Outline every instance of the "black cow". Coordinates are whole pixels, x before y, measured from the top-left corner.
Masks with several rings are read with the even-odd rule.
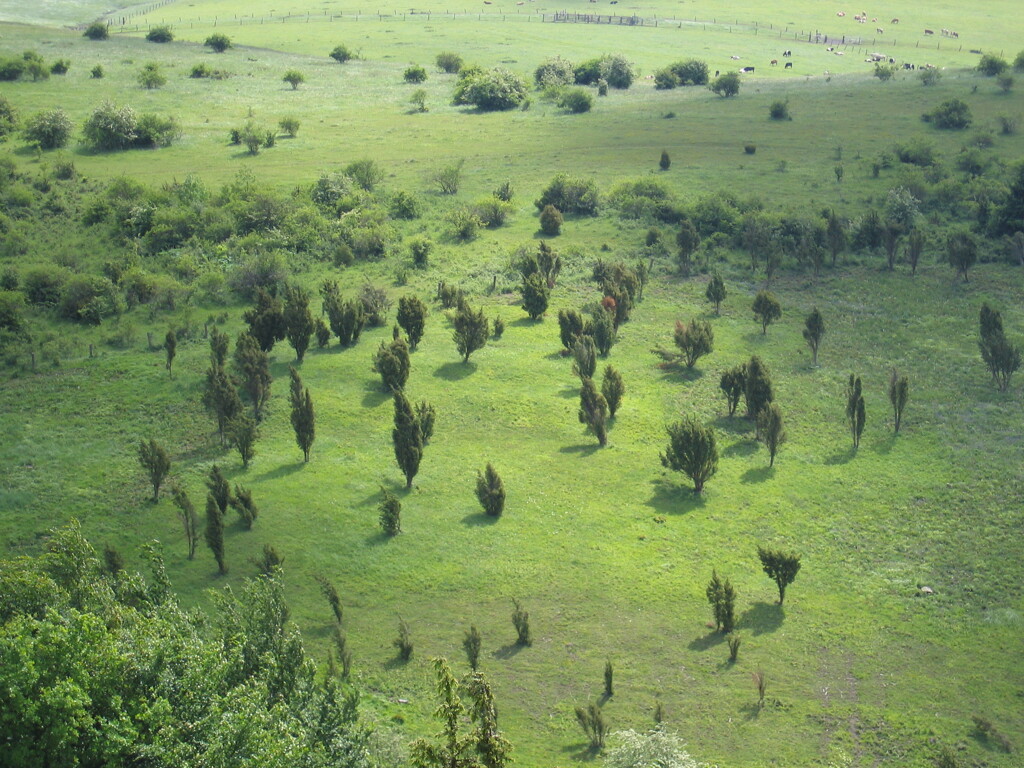
[[[792,55],[792,51],[790,50],[785,50],[782,55],[784,57],[791,57]]]
[[[741,68],[740,72],[743,73],[754,73],[756,68],[752,66],[748,66],[746,67]]]
[[[790,69],[793,67],[793,63],[791,62],[786,62],[784,66],[784,69]]]

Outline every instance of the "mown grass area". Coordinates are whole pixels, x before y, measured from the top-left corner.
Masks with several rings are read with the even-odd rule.
[[[136,332],[125,351],[102,343],[116,329],[47,325],[65,344],[61,365],[9,372],[0,394],[0,537],[9,552],[35,551],[47,529],[76,515],[98,546],[115,545],[134,563],[141,543],[161,539],[172,579],[187,601],[257,573],[252,559],[269,543],[282,555],[293,616],[322,659],[330,645],[330,613],[312,577],[325,573],[341,591],[357,683],[370,716],[410,737],[436,731],[429,657],[443,654],[465,667],[460,640],[471,623],[484,635],[483,663],[520,766],[567,766],[588,756],[571,710],[600,697],[604,661],[615,664],[616,693],[603,707],[614,728],[647,726],[656,700],[698,758],[724,765],[929,765],[940,745],[955,745],[968,765],[1014,766],[1014,758],[971,736],[971,715],[987,717],[1019,747],[1021,580],[1022,457],[1019,379],[1005,395],[994,389],[976,351],[977,314],[983,300],[1001,309],[1009,335],[1019,340],[1024,319],[1019,268],[988,262],[959,283],[932,241],[918,275],[885,271],[879,257],[851,255],[819,278],[787,269],[773,284],[785,316],[763,336],[748,308],[762,281],[736,252],[719,256],[730,294],[718,316],[703,299],[706,273],[683,280],[670,257],[658,257],[648,290],[607,361],[621,371],[629,391],[603,450],[577,421],[578,383],[560,352],[556,311],[601,298],[589,275],[594,259],[637,259],[648,226],[606,215],[569,221],[555,244],[566,264],[544,321],[527,320],[507,264],[517,246],[536,247],[535,196],[558,170],[595,178],[604,192],[623,179],[654,173],[663,148],[674,161],[659,177],[684,198],[723,188],[809,214],[831,206],[852,217],[921,173],[898,165],[873,176],[872,164],[895,145],[923,136],[947,165],[999,116],[1021,114],[1021,96],[963,69],[947,69],[939,85],[925,89],[911,74],[880,84],[855,57],[798,49],[809,70],[746,81],[739,97],[723,101],[701,88],[656,92],[648,80],[599,100],[592,114],[570,117],[535,96],[529,110],[482,116],[449,105],[452,78],[430,73],[427,114],[411,114],[401,72],[410,60],[427,64],[443,48],[528,73],[546,56],[625,51],[648,72],[690,54],[729,63],[737,39],[758,67],[779,48],[761,32],[542,25],[536,21],[395,20],[224,27],[240,47],[218,56],[198,46],[214,26],[175,27],[186,43],[158,46],[126,34],[98,44],[55,29],[5,26],[0,51],[72,58],[71,72],[46,82],[4,84],[3,93],[24,114],[60,104],[79,125],[105,97],[179,118],[183,139],[168,149],[95,154],[72,147],[66,154],[91,182],[130,176],[156,186],[194,173],[213,189],[247,168],[268,188],[308,188],[321,170],[373,156],[388,172],[383,186],[422,194],[427,214],[401,232],[425,231],[440,242],[427,271],[412,270],[400,247],[379,262],[344,270],[302,262],[296,278],[311,287],[337,276],[350,294],[365,280],[431,300],[439,279],[457,283],[509,327],[463,365],[436,301],[406,391],[437,406],[438,423],[413,489],[406,493],[390,447],[392,408],[370,363],[390,327],[368,330],[357,347],[310,352],[300,371],[316,403],[318,436],[309,465],[294,444],[287,409],[288,346],[274,348],[274,396],[250,470],[220,448],[200,401],[208,352],[201,340],[181,344],[171,379],[160,350],[145,350],[146,330],[159,342],[170,321],[226,313],[232,339],[241,328],[241,304],[191,306],[169,315],[133,312]],[[262,513],[252,533],[233,526],[227,540],[229,575],[220,579],[206,549],[190,563],[171,502],[153,504],[135,456],[139,439],[153,436],[171,449],[175,474],[202,509],[203,478],[214,462],[251,490]],[[725,418],[718,375],[753,354],[762,356],[772,373],[790,436],[772,469],[746,420]],[[660,466],[665,424],[688,413],[714,424],[723,457],[702,498]],[[444,235],[443,213],[489,192],[507,178],[517,190],[511,224],[461,245]],[[951,2],[928,17],[901,7],[901,29],[934,24],[1010,46],[1007,2],[968,15]],[[716,329],[716,351],[690,372],[660,369],[650,348],[670,345],[673,322],[706,315]],[[714,567],[738,588],[739,663],[729,666],[724,640],[711,631],[704,589]],[[252,158],[226,143],[228,130],[246,121],[249,112],[269,127],[288,114],[303,120],[299,134]],[[782,609],[754,551],[762,543],[802,552],[803,568]],[[851,371],[864,377],[869,422],[860,451],[851,451],[842,392]],[[509,490],[505,515],[495,522],[482,515],[473,494],[476,473],[491,460]],[[936,132],[920,114],[953,95],[968,101],[977,121],[967,133]],[[892,366],[910,376],[911,397],[902,434],[893,436],[885,386]],[[402,498],[404,534],[386,540],[376,523],[381,484]],[[465,157],[464,188],[454,200],[432,193],[430,172]],[[829,329],[816,370],[800,335],[803,318],[815,305]],[[835,20],[834,9],[798,2],[774,22],[804,26]],[[29,174],[45,174],[58,155],[32,152],[13,139],[4,147]],[[519,650],[510,619],[513,596],[530,612],[535,644]],[[996,136],[985,155],[1009,164],[1024,155],[1020,135]],[[146,61],[160,61],[171,79],[165,88],[145,92],[134,79]],[[264,6],[199,3],[164,14],[261,13]],[[392,648],[399,616],[410,623],[415,655],[401,664]],[[102,263],[100,246],[83,239],[82,253],[58,255],[76,270]],[[225,81],[191,81],[186,72],[199,60],[234,73]],[[362,49],[364,59],[340,66],[325,56],[340,41]],[[788,97],[794,121],[771,123],[767,105]],[[751,672],[768,675],[768,706],[758,712]],[[294,92],[279,79],[292,66],[306,73],[307,83]],[[21,268],[51,256],[37,250],[6,261]],[[944,50],[945,66],[969,66],[976,57]],[[652,4],[618,7],[622,13],[673,10]],[[746,17],[774,19],[777,12],[753,4]],[[101,81],[87,77],[96,62],[108,71]],[[698,18],[715,9],[692,4]]]

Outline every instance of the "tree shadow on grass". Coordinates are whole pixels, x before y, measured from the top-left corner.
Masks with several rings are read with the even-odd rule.
[[[827,465],[838,465],[845,464],[852,460],[857,455],[857,451],[852,445],[845,451],[834,454],[826,458],[824,463]]]
[[[468,514],[462,518],[462,523],[467,526],[474,527],[480,527],[494,525],[499,519],[499,517],[489,515],[483,512],[476,512]]]
[[[572,759],[581,762],[592,762],[599,756],[599,750],[594,749],[588,742],[581,746],[580,744],[566,745],[561,748],[562,752]]]
[[[749,456],[757,452],[759,444],[755,441],[741,439],[731,444],[722,450],[722,457]]]
[[[447,381],[459,381],[473,374],[476,370],[476,364],[471,362],[464,364],[461,360],[456,362],[454,361],[440,366],[435,370],[434,375]]]
[[[754,703],[744,705],[740,708],[740,712],[744,714],[744,719],[749,722],[758,719],[759,716],[763,708]]]
[[[550,353],[544,357],[549,360],[558,360],[565,359],[569,357],[568,351],[563,348],[558,351]]]
[[[705,651],[721,644],[725,639],[725,634],[717,630],[713,630],[704,635],[693,639],[687,646],[689,650],[698,651]]]
[[[493,651],[491,655],[495,658],[505,660],[512,658],[519,654],[524,648],[526,647],[517,643],[509,643]]]
[[[687,367],[681,363],[676,363],[662,362],[658,367],[662,375],[663,380],[671,382],[678,382],[691,383],[699,380],[705,375],[701,369],[694,367]]]
[[[776,631],[782,624],[785,616],[783,607],[777,604],[758,601],[740,615],[736,623],[737,629],[749,630],[755,636]]]
[[[882,455],[886,455],[890,453],[898,438],[898,434],[894,432],[891,432],[883,439],[875,441],[872,446],[872,450],[876,453]]]
[[[387,545],[394,537],[385,533],[381,530],[379,530],[369,535],[365,539],[365,545],[372,547]]]
[[[580,387],[570,386],[562,389],[559,393],[560,397],[567,399],[575,399],[580,397]]]
[[[522,317],[507,324],[512,327],[532,327],[542,322],[541,320],[533,320],[528,317]]]
[[[673,482],[665,478],[659,478],[652,481],[653,491],[652,497],[648,500],[647,505],[654,508],[659,513],[676,515],[685,514],[695,509],[702,508],[705,504],[704,495],[695,493],[692,488],[677,482]]]
[[[774,472],[774,467],[770,466],[749,469],[741,475],[741,482],[746,483],[758,483],[763,482],[773,476]]]
[[[598,451],[601,447],[598,443],[594,442],[595,443],[580,444],[568,446],[565,446],[559,449],[559,452],[563,454],[579,454],[582,456],[589,457]]]
[[[305,462],[300,460],[291,464],[282,465],[274,469],[259,475],[255,479],[258,481],[272,480],[288,476],[299,471],[305,466]]]
[[[361,402],[363,407],[375,408],[383,403],[392,397],[392,393],[383,390],[378,382],[368,382],[364,385],[365,392]]]
[[[385,670],[390,671],[406,667],[410,662],[410,660],[403,659],[397,655],[385,662],[383,666]]]
[[[718,418],[713,422],[713,426],[720,431],[736,435],[744,435],[751,432],[751,422],[739,416],[735,415],[733,416],[722,416]]]

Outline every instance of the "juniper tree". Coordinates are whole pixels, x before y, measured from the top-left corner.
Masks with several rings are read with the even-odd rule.
[[[560,310],[558,314],[558,319],[561,343],[567,351],[571,351],[577,341],[584,333],[584,321],[582,316],[577,310]]]
[[[768,404],[759,412],[757,420],[757,432],[758,438],[768,448],[770,456],[770,466],[774,466],[774,460],[780,446],[786,439],[786,434],[783,423],[782,415],[778,405],[774,402]]]
[[[613,366],[609,365],[604,368],[602,380],[601,393],[604,397],[608,407],[609,417],[614,418],[624,396],[626,389],[620,373]]]
[[[218,566],[219,573],[223,575],[227,573],[225,562],[223,517],[216,501],[211,494],[207,494],[205,539],[207,544],[214,556]]]
[[[470,702],[469,715],[474,727],[471,737],[481,768],[505,768],[511,761],[512,744],[499,732],[497,720],[498,716],[491,689],[483,674],[475,670],[462,681],[462,687]]]
[[[212,496],[218,507],[218,510],[222,516],[226,514],[231,498],[231,488],[229,483],[218,465],[214,464],[211,468],[205,484],[208,490],[208,494]]]
[[[478,472],[476,483],[476,496],[486,514],[496,518],[502,514],[505,501],[505,491],[501,477],[489,462],[483,472]]]
[[[262,417],[263,411],[269,399],[272,380],[268,355],[261,348],[255,337],[247,332],[242,332],[237,339],[234,355],[235,367],[241,379],[241,385],[248,395],[252,404],[254,417],[258,422]],[[233,421],[237,421],[237,415]]]
[[[409,376],[411,365],[408,345],[404,339],[400,337],[393,340],[389,343],[382,342],[374,356],[373,370],[379,374],[385,391],[399,391],[403,388]]]
[[[596,349],[601,356],[607,357],[617,338],[617,333],[613,315],[598,304],[591,315],[590,330],[589,334],[593,339]]]
[[[379,515],[379,523],[384,533],[389,536],[394,536],[401,532],[401,502],[395,495],[390,493],[387,489],[381,486],[382,498],[378,505]]]
[[[744,395],[747,413],[747,418],[754,419],[763,408],[774,400],[774,394],[770,376],[766,367],[759,357],[754,355],[744,367]]]
[[[411,658],[414,648],[408,623],[399,617],[398,637],[393,642],[394,647],[398,649],[399,658],[403,661],[407,661]]]
[[[894,367],[891,372],[888,391],[890,402],[893,408],[894,416],[894,432],[898,433],[901,427],[903,412],[909,396],[909,381],[906,375],[900,376]]]
[[[415,295],[408,295],[400,298],[397,314],[397,322],[406,333],[410,350],[415,350],[423,336],[427,312],[427,305]]]
[[[819,310],[815,307],[805,320],[805,326],[803,330],[803,336],[812,352],[812,365],[817,367],[817,357],[820,344],[824,336],[826,331],[822,315]]]
[[[674,342],[679,349],[687,368],[692,368],[700,357],[709,354],[713,351],[714,339],[713,331],[709,322],[702,320],[693,319],[690,323],[686,324],[676,321],[674,335]]]
[[[424,447],[421,427],[411,405],[403,392],[397,390],[394,394],[394,427],[392,431],[392,437],[396,460],[406,479],[406,488],[411,488],[413,479],[417,473],[422,456]]]
[[[826,240],[831,256],[831,262],[833,269],[836,265],[838,254],[844,250],[847,242],[846,229],[841,219],[835,214],[834,210],[830,210],[827,220],[826,235]]]
[[[959,274],[963,276],[964,282],[968,282],[968,271],[977,261],[978,246],[974,235],[967,231],[955,231],[948,236],[946,244],[947,258],[950,264]]]
[[[862,395],[862,386],[860,377],[855,377],[854,374],[850,374],[847,387],[847,397],[846,414],[852,437],[854,450],[858,448],[866,420],[864,399]]]
[[[315,322],[309,307],[310,295],[306,290],[299,287],[291,287],[287,289],[283,314],[283,320],[285,328],[285,335],[296,354],[297,360],[301,364],[315,329]]]
[[[211,356],[211,366],[215,368],[223,368],[226,361],[229,348],[229,337],[227,333],[221,331],[215,326],[210,330],[209,337],[209,341]]]
[[[324,574],[316,574],[314,577],[320,589],[322,595],[328,603],[331,609],[337,625],[341,625],[343,617],[343,608],[340,597],[336,588]]]
[[[264,352],[268,352],[272,350],[275,343],[282,340],[286,337],[287,327],[284,316],[284,303],[264,289],[259,287],[256,294],[255,305],[243,314],[243,319],[249,326],[249,331]]]
[[[753,313],[762,326],[762,334],[766,334],[767,326],[782,316],[782,311],[781,306],[773,294],[767,291],[760,291],[756,296],[752,306]]]
[[[238,415],[227,426],[228,443],[238,450],[244,468],[248,468],[249,464],[255,453],[255,444],[260,435],[256,420],[244,413]]]
[[[592,378],[596,370],[597,349],[592,336],[584,335],[577,339],[572,349],[573,363],[572,369],[574,374],[583,379]]]
[[[232,377],[220,366],[211,366],[206,375],[206,381],[203,396],[203,404],[215,417],[222,444],[224,443],[226,425],[242,411],[243,405],[236,388],[236,384]]]
[[[660,455],[661,462],[664,467],[686,474],[694,482],[694,493],[701,494],[705,484],[717,471],[718,453],[713,429],[703,426],[690,416],[667,426],[669,442],[665,452]]]
[[[416,768],[479,768],[472,755],[473,747],[473,739],[471,735],[460,734],[460,729],[466,710],[459,695],[460,687],[445,658],[434,658],[431,662],[437,676],[436,692],[441,700],[434,714],[442,721],[442,730],[435,743],[426,739],[418,739],[412,743],[410,748],[412,765]]]
[[[579,421],[592,431],[597,438],[600,446],[604,447],[607,443],[607,434],[606,425],[608,409],[608,404],[604,397],[597,389],[592,379],[588,377],[582,379],[578,417]]]
[[[706,589],[706,594],[708,601],[712,608],[716,627],[716,631],[720,631],[726,635],[732,632],[735,624],[734,612],[735,608],[735,591],[728,579],[723,582],[717,575],[717,571],[713,570],[712,578]]]
[[[662,150],[659,162],[659,166],[662,171],[668,171],[671,165],[671,160],[667,150]]]
[[[454,329],[453,336],[458,351],[463,357],[463,362],[468,363],[471,354],[485,345],[489,334],[489,322],[482,308],[474,311],[468,304],[458,310],[452,319]]]
[[[522,308],[526,311],[531,320],[537,321],[547,310],[550,297],[550,289],[545,279],[538,271],[524,279],[521,290],[523,298]]]
[[[517,599],[512,598],[514,609],[512,615],[512,622],[517,633],[516,645],[520,646],[529,646],[532,642],[530,632],[529,613],[525,611]]]
[[[301,380],[295,368],[290,368],[291,382],[291,407],[290,418],[298,446],[303,452],[304,462],[308,462],[311,448],[315,439],[315,412],[310,392],[308,388],[303,389]]]
[[[610,727],[603,717],[603,713],[599,705],[591,702],[586,708],[576,707],[574,711],[577,721],[590,741],[590,750],[597,753],[604,748],[606,737],[610,731]]]
[[[794,581],[801,566],[799,554],[791,553],[763,548],[758,545],[757,552],[764,571],[771,579],[775,581],[779,591],[779,604],[783,605],[786,587]]]
[[[436,411],[435,407],[426,401],[421,401],[415,405],[415,412],[417,420],[420,426],[424,446],[428,445],[433,434],[436,417]]]
[[[173,501],[178,510],[178,517],[182,523],[188,548],[188,559],[193,561],[198,538],[198,519],[193,505],[184,489],[180,486],[176,486],[173,490]]]
[[[151,438],[147,441],[141,441],[139,445],[139,460],[140,464],[146,472],[153,489],[153,504],[158,501],[160,487],[169,473],[171,465],[170,457],[164,448]]]
[[[174,330],[170,328],[165,337],[166,369],[170,377],[172,374],[172,366],[176,355],[177,339]]]
[[[727,293],[725,285],[721,277],[716,272],[711,278],[708,284],[705,294],[706,298],[715,305],[715,309],[716,315],[720,310],[720,304],[725,300]]]
[[[741,364],[731,369],[724,371],[720,379],[719,387],[727,398],[728,412],[729,417],[734,415],[740,399],[744,394],[746,386],[746,379],[745,366]]]
[[[253,501],[251,490],[235,484],[234,492],[229,501],[230,505],[237,513],[239,517],[247,529],[251,530],[255,521],[258,516],[258,509]]]
[[[680,268],[685,271],[689,266],[691,262],[693,254],[700,245],[700,238],[698,233],[692,222],[688,219],[684,219],[681,223],[679,232],[677,233],[676,240],[678,248],[678,257]]]
[[[482,641],[481,635],[474,624],[465,634],[462,645],[466,653],[468,662],[472,670],[477,671]]]
[[[1021,360],[1021,350],[1006,338],[1000,313],[983,304],[980,313],[980,331],[979,348],[982,357],[1000,391],[1007,391],[1013,373],[1020,368]]]
[[[912,275],[916,275],[916,271],[925,243],[924,233],[919,228],[915,228],[910,231],[907,240],[907,247],[906,251],[907,259],[912,271]]]
[[[610,697],[614,695],[614,690],[613,679],[614,673],[613,666],[610,660],[606,660],[606,664],[604,670],[604,694],[606,697]]]

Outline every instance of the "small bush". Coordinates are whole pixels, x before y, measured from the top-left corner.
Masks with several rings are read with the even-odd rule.
[[[446,217],[452,235],[456,240],[467,242],[476,238],[483,223],[473,210],[467,207],[462,207],[453,211]]]
[[[1009,64],[1005,60],[998,56],[991,54],[984,54],[981,58],[976,68],[977,71],[985,76],[994,77],[1004,73],[1009,68]]]
[[[99,63],[90,70],[90,77],[93,79],[102,79],[105,74],[103,67]]]
[[[157,63],[151,62],[144,65],[137,78],[140,85],[149,90],[160,88],[168,82],[160,67]]]
[[[109,31],[106,23],[99,21],[95,21],[87,27],[83,35],[84,36],[91,40],[97,41],[106,40],[109,38]]]
[[[354,161],[345,167],[344,171],[345,175],[349,176],[359,187],[368,192],[372,192],[375,188],[384,179],[384,172],[376,162],[372,158]]]
[[[954,98],[944,102],[923,117],[926,122],[933,122],[939,129],[956,130],[963,130],[971,125],[972,119],[970,108],[964,101]]]
[[[530,631],[529,617],[529,613],[525,611],[519,601],[513,598],[514,610],[512,616],[512,621],[517,633],[517,637],[516,644],[520,646],[528,646],[532,643]]]
[[[599,202],[599,195],[596,184],[593,180],[576,177],[571,177],[565,174],[557,174],[535,203],[538,210],[542,210],[550,204],[562,212],[571,214],[596,215],[598,210]]]
[[[549,204],[545,206],[540,215],[539,221],[541,230],[545,235],[556,236],[560,234],[561,227],[564,222],[563,214],[554,206]]]
[[[463,62],[461,56],[453,52],[443,52],[436,55],[435,63],[438,69],[443,72],[449,74],[458,74],[462,68]]]
[[[58,76],[65,75],[68,71],[70,67],[70,60],[64,59],[57,59],[50,67],[50,73]]]
[[[915,138],[906,144],[902,145],[897,145],[894,149],[897,158],[903,163],[915,165],[921,167],[929,167],[935,164],[935,157],[934,148],[931,143],[919,138]]]
[[[1018,124],[1018,120],[1016,117],[1004,116],[1000,116],[997,118],[1000,128],[1000,133],[1003,135],[1013,135],[1017,132]]]
[[[485,227],[490,228],[497,228],[504,225],[512,209],[511,205],[497,198],[493,196],[482,198],[475,203],[473,207],[473,211]]]
[[[534,72],[534,79],[537,86],[543,88],[573,84],[575,80],[574,68],[572,63],[567,60],[558,57],[553,59],[548,59],[541,63]]]
[[[886,82],[893,78],[896,73],[897,69],[895,65],[886,64],[879,62],[875,62],[873,75],[882,82]]]
[[[750,143],[746,143],[744,146],[744,150],[745,154],[751,155],[755,154],[757,149],[756,144]]]
[[[935,68],[927,68],[921,71],[920,71],[918,76],[923,86],[933,86],[938,83],[942,76],[940,71]]]
[[[145,39],[150,42],[159,43],[168,43],[174,40],[174,36],[172,30],[169,26],[157,26],[150,29],[146,34]]]
[[[787,120],[792,120],[788,105],[788,100],[776,100],[770,105],[769,109],[770,119],[778,121]]]
[[[345,63],[355,58],[355,54],[344,44],[338,44],[328,56],[340,64]]]
[[[393,644],[398,650],[398,654],[401,660],[407,661],[411,658],[413,651],[413,643],[412,643],[408,624],[399,617],[399,633]]]
[[[416,236],[409,241],[409,248],[415,267],[424,268],[428,265],[429,255],[433,247],[433,241],[424,236]]]
[[[72,127],[70,119],[64,111],[60,108],[37,113],[27,120],[23,134],[26,140],[42,149],[55,149],[64,147],[70,138]]]
[[[398,190],[392,197],[390,203],[390,212],[391,216],[397,219],[412,220],[419,218],[421,214],[421,206],[418,198],[413,194],[404,190]]]
[[[740,77],[738,73],[732,72],[726,72],[714,80],[709,86],[711,91],[725,98],[733,97],[739,93],[740,87]]]
[[[305,76],[299,71],[293,69],[286,71],[281,80],[292,86],[293,91],[294,90],[298,89],[299,85],[305,82]]]
[[[229,37],[222,33],[216,33],[211,35],[205,40],[204,45],[217,53],[221,53],[233,47],[232,43]]]
[[[382,495],[382,499],[379,505],[379,521],[382,531],[388,536],[394,536],[401,533],[400,517],[401,513],[401,504],[400,500],[385,488],[381,487]]]
[[[1014,83],[1014,79],[1012,75],[1005,73],[1003,73],[997,76],[997,83],[1000,89],[1005,93],[1007,93],[1011,90]]]
[[[282,118],[279,122],[279,126],[284,133],[291,138],[296,136],[300,126],[300,122],[297,118],[290,116]]]
[[[505,111],[521,106],[527,99],[527,91],[526,84],[519,75],[501,67],[488,71],[477,70],[468,74],[466,69],[462,70],[453,97],[453,103],[473,105],[482,111]]]
[[[426,70],[423,66],[414,64],[406,68],[403,74],[403,78],[406,83],[418,84],[427,81],[427,74]]]
[[[581,88],[571,88],[565,90],[561,95],[558,102],[558,106],[565,109],[574,114],[589,112],[593,105],[593,98],[590,93]]]
[[[673,70],[669,66],[655,72],[654,79],[654,84],[656,89],[661,90],[668,90],[676,88],[680,85],[680,80]]]

